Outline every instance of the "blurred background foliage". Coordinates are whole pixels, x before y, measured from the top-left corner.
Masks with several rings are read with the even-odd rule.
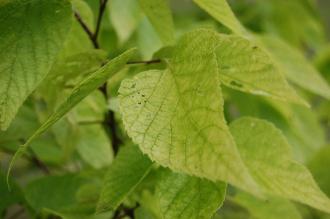
[[[64,49],[43,83],[24,104],[14,122],[8,130],[0,133],[0,158],[1,162],[0,183],[0,218],[49,218],[53,217],[74,218],[92,218],[99,219],[112,217],[113,212],[94,215],[95,209],[104,175],[115,154],[102,123],[106,111],[110,109],[115,112],[116,119],[120,127],[117,131],[122,140],[122,144],[131,144],[121,125],[116,96],[121,80],[149,67],[147,66],[132,66],[123,70],[110,80],[107,88],[111,95],[111,99],[107,103],[98,90],[90,95],[44,135],[32,143],[30,151],[15,165],[11,179],[12,191],[8,191],[5,175],[11,156],[22,142],[31,135],[52,111],[65,97],[79,80],[97,69],[105,59],[114,57],[126,49],[137,46],[139,53],[135,60],[147,60],[152,58],[154,53],[164,46],[150,23],[140,8],[136,0],[110,0],[103,18],[99,40],[102,50],[95,50],[86,34],[75,19]],[[296,159],[308,166],[324,192],[330,197],[330,102],[321,96],[300,88],[294,83],[295,87],[303,97],[311,103],[311,108],[271,100],[224,88],[225,98],[225,113],[228,122],[245,115],[267,119],[281,129],[291,143]],[[230,0],[229,3],[239,20],[249,29],[258,34],[275,37],[306,58],[330,84],[330,0]],[[216,29],[220,32],[229,33],[227,28],[218,23],[189,0],[171,0],[171,4],[177,37],[190,30],[200,27]],[[225,219],[252,218],[267,219],[263,212],[271,211],[278,219],[275,207],[271,210],[259,203],[245,202],[250,198],[243,195],[235,201],[228,198],[215,217]],[[123,207],[135,209],[135,218],[156,218],[153,193],[153,182],[157,174],[151,171],[149,175],[134,193],[124,202]],[[94,27],[99,5],[97,0],[72,0],[73,8],[78,11],[89,26]],[[302,205],[295,204],[302,218],[330,218],[330,216]],[[137,199],[140,207],[134,208]]]

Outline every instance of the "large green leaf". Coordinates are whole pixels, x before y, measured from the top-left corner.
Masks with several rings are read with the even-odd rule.
[[[18,109],[27,97],[39,84],[48,72],[62,46],[71,25],[71,6],[69,2],[65,0],[48,0],[50,1],[36,0],[23,1],[21,0],[15,0],[11,1],[2,1],[0,4],[0,40],[1,44],[0,55],[1,60],[0,65],[0,80],[1,84],[0,89],[0,129],[5,130],[17,113]]]
[[[237,34],[245,35],[247,32],[246,30],[241,24],[232,11],[226,0],[193,0],[197,5],[207,12],[212,16],[218,21]]]
[[[243,160],[253,176],[258,183],[263,189],[268,194],[280,196],[303,203],[324,211],[330,212],[330,200],[319,188],[307,168],[293,160],[290,147],[282,133],[270,123],[264,120],[257,119],[250,117],[244,117],[233,122],[230,126],[230,130],[236,142]]]
[[[220,81],[227,85],[244,91],[272,96],[271,97],[300,102],[299,98],[276,69],[272,63],[262,51],[255,48],[246,40],[239,37],[220,35],[210,30],[202,29],[188,33],[182,38],[174,49],[173,56],[169,61],[169,69],[163,71],[153,70],[141,73],[131,80],[125,80],[122,84],[120,90],[120,105],[125,127],[130,137],[154,160],[164,166],[190,174],[214,180],[222,180],[227,181],[246,190],[253,191],[254,184],[244,166],[237,151],[223,116],[223,99],[219,85]]]
[[[14,162],[25,150],[32,141],[43,133],[60,119],[89,94],[95,90],[99,87],[105,82],[113,75],[124,67],[129,59],[135,51],[135,49],[130,49],[119,56],[110,61],[105,65],[101,68],[90,75],[75,86],[71,93],[68,97],[57,109],[54,113],[49,116],[49,117],[36,131],[16,153],[14,157],[11,162],[9,172]]]
[[[302,218],[299,212],[296,208],[294,204],[287,200],[282,198],[274,197],[268,197],[265,200],[259,199],[247,193],[242,192],[238,192],[232,200],[236,203],[247,209],[252,216],[256,219],[280,219],[278,218],[285,219],[302,219]]]
[[[262,36],[261,39],[263,43],[269,51],[272,57],[278,64],[289,80],[302,87],[314,93],[322,96],[330,100],[330,88],[326,81],[322,77],[319,73],[299,51],[277,38],[268,36]]]
[[[123,202],[127,195],[131,193],[134,189],[142,180],[147,174],[152,167],[152,163],[150,159],[141,152],[137,146],[127,146],[120,150],[120,151],[113,163],[109,168],[104,183],[100,198],[98,203],[97,210],[99,212],[101,212],[115,209]]]
[[[259,95],[268,96],[273,98],[307,105],[307,103],[298,96],[295,91],[291,88],[278,68],[266,52],[255,44],[241,37],[235,36],[230,36],[220,35],[219,44],[215,50],[219,69],[220,79],[223,84],[235,89]]]
[[[160,38],[165,45],[169,44],[174,43],[174,26],[172,16],[167,0],[139,0],[140,5],[143,10],[153,26],[159,35]]]
[[[219,180],[227,181],[246,190],[257,192],[255,185],[244,165],[239,155],[234,142],[230,134],[223,115],[223,98],[221,93],[219,75],[214,50],[219,36],[215,32],[206,30],[199,30],[185,35],[180,41],[176,47],[170,64],[170,68],[164,71],[152,70],[138,74],[133,79],[123,81],[119,90],[120,96],[120,106],[124,124],[129,136],[140,146],[141,150],[153,160],[164,166],[193,175],[207,178],[214,181]]]
[[[226,188],[226,183],[216,183],[203,179],[178,173],[174,173],[168,170],[165,170],[156,188],[156,192],[158,199],[161,214],[163,219],[171,219],[175,218],[186,219],[210,219],[212,216],[222,204],[225,198]]]

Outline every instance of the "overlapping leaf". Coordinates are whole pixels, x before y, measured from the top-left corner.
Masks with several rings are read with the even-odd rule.
[[[70,29],[71,23],[71,6],[69,2],[65,0],[51,0],[47,1],[39,0],[24,1],[18,0],[0,2],[0,42],[1,46],[0,51],[0,56],[1,60],[0,65],[0,79],[1,83],[0,90],[0,129],[6,129],[16,114],[18,109],[27,97],[39,84],[46,75],[60,50]]]
[[[120,95],[120,106],[125,127],[129,135],[151,159],[156,161],[162,165],[194,175],[214,180],[224,180],[242,188],[257,193],[257,189],[243,164],[230,134],[223,115],[223,100],[221,92],[217,62],[214,51],[219,35],[212,31],[200,30],[185,35],[180,41],[174,51],[169,70],[162,71],[154,70],[141,73],[134,78],[123,82],[119,91]]]
[[[309,62],[299,51],[283,42],[275,37],[265,36],[260,38],[263,43],[269,51],[272,57],[278,64],[286,75],[290,81],[314,93],[322,96],[330,100],[330,87],[313,66]]]
[[[174,173],[169,171],[163,173],[160,181],[157,186],[156,191],[159,202],[160,211],[163,219],[170,219],[176,218],[185,219],[209,219],[222,204],[225,198],[226,188],[226,183],[216,183],[203,179],[178,173]]]
[[[127,146],[121,150],[111,166],[110,166],[108,171],[97,207],[97,211],[100,212],[116,209],[124,200],[127,195],[132,192],[135,187],[139,184],[149,171],[152,165],[152,163],[148,157],[142,154],[142,153],[137,146]]]
[[[246,34],[247,32],[243,26],[240,23],[232,11],[226,0],[194,0],[195,3],[211,15],[218,21],[222,23],[228,28],[237,34]]]
[[[215,50],[219,71],[220,79],[223,84],[235,89],[254,94],[272,97],[273,98],[297,103],[307,105],[307,103],[299,97],[293,89],[289,85],[274,62],[271,59],[268,54],[255,44],[254,43],[240,37],[234,36],[221,36],[219,39],[219,44]]]
[[[288,79],[304,88],[329,99],[330,91],[330,87],[326,82],[300,52],[280,41],[279,39],[267,37],[262,37],[261,41],[247,31],[244,26],[240,24],[240,23],[225,0],[194,0],[199,6],[207,12],[219,22],[225,25],[235,33],[258,43],[260,46],[269,50],[271,57],[266,59],[272,60],[280,67],[280,71],[284,73]],[[235,50],[230,50],[230,52],[235,52]]]
[[[10,169],[12,167],[13,163],[17,157],[24,153],[26,148],[32,141],[43,133],[60,119],[75,106],[89,94],[95,90],[103,84],[110,77],[124,67],[129,59],[135,51],[135,49],[130,49],[119,56],[110,61],[105,65],[101,68],[93,73],[76,85],[72,92],[68,97],[58,108],[36,131],[16,153],[11,163]]]
[[[242,158],[254,178],[266,193],[279,196],[306,204],[326,212],[330,212],[330,200],[319,188],[307,168],[293,160],[292,157],[290,147],[282,133],[270,123],[264,120],[247,117],[244,117],[230,124],[230,130],[233,135],[236,142]]]

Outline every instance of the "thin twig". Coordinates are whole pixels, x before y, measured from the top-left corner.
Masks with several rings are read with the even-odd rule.
[[[159,59],[153,59],[155,60],[141,61],[130,61],[125,64],[130,64],[128,65],[133,64],[144,64],[148,65],[149,64],[159,63],[162,61]]]
[[[31,157],[30,155],[29,160],[33,163],[43,172],[47,175],[51,174],[50,173],[50,171],[46,164],[44,163],[39,159],[37,157],[33,150],[29,148],[29,150],[31,154]]]
[[[97,40],[95,40],[94,34],[89,28],[86,23],[85,23],[80,15],[76,10],[74,13],[74,14],[77,20],[88,36],[93,44],[93,45],[95,48],[99,48],[99,46]]]
[[[28,146],[29,153],[30,151],[30,156],[27,156],[27,157],[30,161],[36,165],[36,167],[37,167],[47,175],[51,174],[49,169],[45,163],[42,162],[44,161],[39,160],[37,156],[33,150],[29,147]],[[23,145],[25,142],[25,140],[21,138],[19,140]]]
[[[94,41],[98,42],[97,41],[97,40],[100,28],[103,15],[104,14],[106,5],[108,0],[100,0],[99,8],[99,12],[97,20],[96,28],[94,32],[93,37]],[[100,47],[96,47],[94,48],[98,48]]]

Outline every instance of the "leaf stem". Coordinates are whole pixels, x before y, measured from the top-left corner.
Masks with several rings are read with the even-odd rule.
[[[93,35],[93,39],[96,43],[97,42],[97,38],[99,33],[100,28],[103,15],[104,14],[106,5],[108,0],[100,0],[99,9],[99,13],[98,15],[96,27],[95,31]],[[94,48],[99,48],[98,46]]]
[[[148,65],[149,64],[159,63],[162,61],[159,59],[152,59],[154,60],[140,61],[132,61],[125,63],[129,65],[138,64],[144,64]]]
[[[98,44],[97,40],[95,40],[94,34],[89,28],[86,23],[85,23],[80,15],[76,10],[74,13],[74,14],[77,20],[88,36],[93,44],[93,45],[95,48],[99,48],[99,44]]]

